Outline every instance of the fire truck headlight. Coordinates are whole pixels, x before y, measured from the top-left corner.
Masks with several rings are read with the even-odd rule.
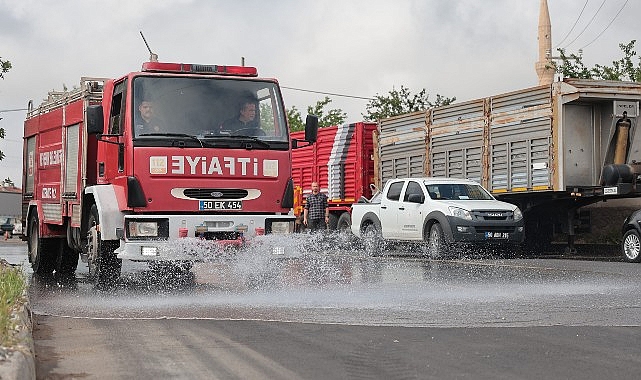
[[[139,222],[135,221],[129,221],[129,237],[158,237],[158,223],[154,221],[143,221]]]
[[[293,232],[293,221],[274,221],[271,225],[271,230],[272,234],[288,234]]]

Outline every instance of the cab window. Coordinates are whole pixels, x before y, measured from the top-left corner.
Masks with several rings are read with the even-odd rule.
[[[402,182],[395,182],[391,184],[388,190],[387,195],[387,199],[395,201],[398,201],[400,198],[401,191],[403,187],[404,183],[404,182],[400,181]]]
[[[419,195],[424,196],[424,193],[419,183],[413,181],[409,181],[405,192],[403,200],[406,202],[408,201],[410,195],[415,194]]]

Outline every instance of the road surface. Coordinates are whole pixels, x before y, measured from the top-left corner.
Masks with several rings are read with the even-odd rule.
[[[113,289],[96,289],[86,278],[86,268],[81,262],[77,277],[68,283],[32,277],[30,296],[36,323],[34,330],[38,378],[142,378],[298,379],[531,378],[562,378],[591,379],[636,377],[641,370],[641,304],[640,265],[617,262],[549,259],[505,259],[467,255],[455,260],[432,261],[402,250],[391,256],[370,257],[365,252],[319,241],[312,249],[297,249],[297,255],[276,258],[260,251],[195,265],[193,278],[176,277],[150,271],[145,265],[124,263],[122,279]]]

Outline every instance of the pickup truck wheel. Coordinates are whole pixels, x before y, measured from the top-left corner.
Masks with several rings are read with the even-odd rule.
[[[350,231],[351,227],[351,216],[349,212],[343,212],[338,219],[337,228],[339,231],[344,232]]]
[[[641,238],[639,234],[636,230],[632,229],[627,231],[624,235],[622,241],[622,250],[625,260],[629,262],[641,262]]]
[[[446,246],[445,238],[443,230],[439,223],[434,223],[431,227],[429,231],[427,246],[427,255],[431,258],[435,258],[439,257],[444,254]]]
[[[382,250],[382,243],[383,243],[381,234],[377,227],[373,223],[369,223],[364,229],[362,234],[364,238],[365,248],[366,252],[375,255],[379,254]]]
[[[51,275],[55,269],[56,259],[55,255],[56,251],[54,244],[57,243],[57,239],[42,239],[39,234],[39,220],[37,214],[34,214],[30,219],[28,225],[28,232],[29,236],[28,241],[28,257],[34,272],[39,275],[44,276]]]
[[[88,222],[87,245],[86,249],[88,257],[89,276],[98,286],[106,285],[110,285],[116,282],[120,275],[122,264],[122,260],[117,258],[114,251],[117,247],[118,242],[106,241],[101,241],[100,237],[99,218],[97,208],[94,204],[91,208]]]

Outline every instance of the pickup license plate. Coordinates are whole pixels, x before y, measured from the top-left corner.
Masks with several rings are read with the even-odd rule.
[[[505,232],[485,232],[485,238],[488,239],[508,239],[509,237],[509,233]]]
[[[199,210],[242,210],[242,201],[216,201],[201,200],[199,203]]]

